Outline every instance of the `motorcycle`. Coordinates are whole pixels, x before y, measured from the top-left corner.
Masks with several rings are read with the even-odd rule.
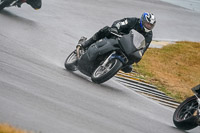
[[[0,12],[2,10],[6,7],[17,6],[20,1],[21,0],[0,0]]]
[[[195,95],[190,97],[185,100],[178,106],[173,115],[173,121],[176,127],[183,130],[189,130],[195,128],[195,127],[200,126],[200,84],[191,89]]]
[[[109,38],[105,38],[98,41],[92,44],[88,49],[74,50],[66,59],[64,64],[66,69],[70,71],[74,71],[78,70],[84,74],[90,77],[93,82],[100,84],[108,80],[114,76],[118,71],[127,65],[133,64],[134,62],[136,63],[140,61],[143,55],[143,50],[145,47],[145,39],[142,34],[141,34],[134,30],[130,30],[129,34],[123,35],[118,34],[114,32],[109,32],[111,33],[113,37]]]

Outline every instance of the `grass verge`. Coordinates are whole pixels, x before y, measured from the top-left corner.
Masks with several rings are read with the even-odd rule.
[[[144,55],[142,60],[136,65],[134,65],[134,70],[140,74],[138,76],[143,78],[143,79],[147,80],[154,85],[156,85],[160,90],[164,92],[169,96],[174,98],[179,102],[192,95],[193,95],[192,91],[189,89],[191,88],[199,84],[200,84],[200,43],[195,42],[179,41],[181,42],[177,42],[174,44],[170,44],[161,48],[149,48]]]
[[[24,130],[18,129],[9,125],[10,124],[0,124],[0,133],[30,133],[32,132],[28,132]]]

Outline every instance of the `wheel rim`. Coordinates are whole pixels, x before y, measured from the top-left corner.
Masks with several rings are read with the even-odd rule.
[[[77,59],[77,57],[75,53],[72,53],[67,60],[66,63],[70,64],[75,62]]]
[[[193,115],[198,108],[198,104],[196,100],[194,99],[192,100],[187,103],[182,107],[177,115],[177,119],[180,120],[184,120],[188,119],[193,116]]]
[[[110,61],[104,66],[100,65],[95,71],[93,75],[96,79],[97,78],[107,73],[115,66],[116,62],[116,60],[112,60]]]

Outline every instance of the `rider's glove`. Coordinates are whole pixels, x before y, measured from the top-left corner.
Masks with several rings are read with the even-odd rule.
[[[119,32],[117,28],[115,27],[110,27],[109,30],[110,34],[111,32],[116,33],[118,34]]]

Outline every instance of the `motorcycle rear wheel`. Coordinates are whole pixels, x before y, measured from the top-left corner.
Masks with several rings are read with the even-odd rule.
[[[114,76],[121,68],[123,64],[122,63],[119,59],[111,59],[106,65],[104,68],[102,65],[98,66],[94,72],[93,73],[91,77],[92,81],[99,84],[104,82],[108,80]]]
[[[77,69],[77,64],[76,66],[77,62],[77,56],[75,51],[74,51],[66,58],[68,59],[66,59],[64,64],[66,69],[70,71],[76,71]]]
[[[14,0],[0,0],[0,11],[4,9],[6,7],[10,5],[13,1]]]
[[[195,96],[191,96],[193,97],[190,97],[181,103],[175,111],[173,117],[173,121],[176,127],[183,130],[189,130],[194,128],[198,126],[197,120],[197,116],[194,115],[196,110],[197,110],[198,106],[197,98]]]

